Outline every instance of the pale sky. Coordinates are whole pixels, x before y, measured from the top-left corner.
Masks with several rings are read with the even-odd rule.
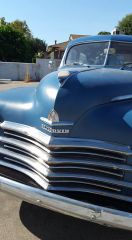
[[[34,36],[45,40],[48,45],[53,44],[55,39],[58,42],[67,41],[70,34],[75,34],[96,35],[100,31],[111,31],[126,14],[132,13],[132,0],[75,0],[0,0],[0,17],[5,17],[7,22],[16,20],[14,19],[26,20],[26,21]]]

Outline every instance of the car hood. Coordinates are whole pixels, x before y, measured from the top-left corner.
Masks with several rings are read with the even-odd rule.
[[[105,68],[92,68],[88,69],[80,70],[76,70],[67,69],[72,73],[65,81],[61,87],[58,77],[57,72],[52,73],[46,76],[41,82],[37,89],[37,104],[41,104],[40,111],[40,115],[42,115],[47,118],[49,113],[52,109],[55,109],[59,116],[60,121],[75,121],[84,113],[90,109],[98,105],[108,103],[114,100],[113,99],[123,95],[130,95],[132,92],[132,71],[127,71],[115,69]]]
[[[26,87],[23,91],[21,89],[11,90],[10,91],[1,93],[0,98],[0,110],[2,118],[6,120],[13,121],[21,122],[41,128],[40,119],[41,117],[48,118],[49,113],[54,109],[58,113],[59,121],[68,121],[76,123],[85,113],[91,109],[100,105],[106,104],[116,100],[120,96],[132,96],[132,72],[130,71],[106,68],[86,68],[82,70],[78,69],[67,69],[72,73],[65,81],[62,86],[60,83],[58,77],[58,72],[54,72],[50,74],[43,78],[37,88],[28,89]],[[26,88],[27,90],[27,95],[26,92]]]

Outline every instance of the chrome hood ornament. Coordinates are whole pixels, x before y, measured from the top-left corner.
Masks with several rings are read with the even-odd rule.
[[[48,116],[48,120],[53,123],[54,122],[59,122],[59,117],[57,113],[53,108],[52,110],[49,114]]]
[[[45,123],[51,126],[58,125],[59,123],[59,117],[57,112],[53,109],[49,112],[48,117],[49,118],[41,117],[40,116],[40,120]]]

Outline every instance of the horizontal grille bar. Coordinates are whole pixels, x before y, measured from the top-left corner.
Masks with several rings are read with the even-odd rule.
[[[23,141],[23,137],[22,140],[20,135],[15,135],[10,137],[10,133],[8,137],[7,132],[4,132],[5,136],[6,137],[0,137],[0,140],[1,142],[9,144],[25,150],[34,154],[35,155],[40,157],[43,158],[43,154],[44,152],[46,153],[50,153],[51,156],[64,157],[66,158],[70,156],[74,157],[75,156],[86,158],[89,157],[98,158],[100,158],[98,157],[107,159],[110,161],[118,161],[125,162],[126,160],[126,156],[120,153],[112,153],[111,151],[107,150],[108,151],[101,149],[92,149],[87,147],[87,149],[85,149],[82,147],[81,149],[77,148],[63,148],[65,149],[59,148],[54,148],[54,150],[50,150],[48,149],[44,146],[42,144],[37,146],[29,141],[30,142],[27,142]],[[28,138],[27,141],[29,140]],[[18,139],[19,137],[19,141]],[[43,149],[43,152],[42,151]]]
[[[79,174],[82,172],[89,173],[87,172],[92,172],[95,174],[103,174],[114,177],[121,178],[123,177],[123,173],[121,172],[125,169],[120,166],[120,170],[116,165],[117,164],[106,163],[102,164],[100,160],[100,162],[96,161],[89,161],[89,159],[86,160],[81,163],[81,161],[76,159],[73,163],[72,159],[71,162],[63,164],[63,160],[59,159],[60,160],[58,164],[55,164],[49,165],[47,160],[47,158],[45,162],[44,159],[39,158],[38,160],[30,158],[33,156],[31,156],[29,157],[27,153],[24,157],[23,152],[19,151],[15,148],[13,148],[5,144],[3,148],[0,148],[0,153],[4,156],[9,156],[15,158],[13,159],[17,159],[18,163],[22,162],[30,166],[34,167],[34,169],[36,169],[46,174],[47,175],[49,174],[49,170],[57,173],[58,171],[64,173],[67,171],[72,172],[76,171],[78,175]],[[130,167],[131,172],[132,171],[132,167]]]
[[[23,175],[30,177],[32,179],[42,187],[45,189],[48,187],[48,181],[47,183],[46,179],[43,178],[37,174],[32,171],[28,170],[29,169],[22,168],[19,166],[17,166],[8,162],[2,161],[0,161],[0,174],[2,173],[1,169],[2,167],[6,167],[7,169],[7,176],[10,176],[10,172],[9,169],[14,170],[18,172],[23,173]]]
[[[53,182],[57,181],[55,182],[67,181],[75,179],[77,183],[81,179],[86,182],[86,181],[90,181],[101,182],[107,184],[108,182],[110,186],[111,185],[121,187],[132,188],[132,184],[128,182],[124,182],[124,181],[107,178],[95,175],[89,175],[87,171],[87,173],[80,173],[80,168],[79,171],[76,173],[72,172],[74,171],[69,172],[64,169],[63,170],[61,173],[60,168],[56,168],[46,169],[49,168],[47,165],[43,165],[38,162],[37,163],[32,161],[32,159],[28,158],[28,159],[19,154],[12,153],[11,151],[7,150],[1,148],[0,150],[1,154],[3,154],[10,157],[14,157],[9,159],[7,159],[16,162],[17,162],[20,164],[24,163],[24,166],[31,167],[35,172],[35,170],[43,175],[49,182],[49,183]],[[13,159],[17,159],[17,161],[15,160]],[[67,169],[69,170],[68,167]]]
[[[83,150],[85,147],[85,149],[89,148],[98,150],[101,149],[111,152],[111,153],[123,154],[127,155],[132,154],[132,152],[130,148],[126,146],[122,145],[107,143],[107,142],[83,139],[69,138],[53,138],[50,136],[46,134],[45,134],[39,130],[36,129],[36,128],[25,125],[12,122],[10,122],[4,121],[4,122],[0,124],[1,130],[2,128],[5,132],[9,131],[17,134],[17,136],[22,135],[28,140],[31,138],[33,140],[37,141],[50,149],[54,148],[67,148],[65,149],[72,148],[78,148],[83,146]]]

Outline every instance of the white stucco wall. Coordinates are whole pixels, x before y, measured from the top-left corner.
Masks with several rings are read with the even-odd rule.
[[[56,70],[60,62],[60,60],[55,61],[55,63],[54,68],[50,69],[49,66],[49,59],[36,59],[36,63],[28,63],[10,62],[0,62],[0,79],[10,79],[16,81],[28,80],[27,79],[27,78],[34,81],[39,80],[47,74],[52,71]]]
[[[56,71],[58,68],[60,64],[61,60],[55,59],[57,60],[53,60],[52,69],[49,65],[49,59],[36,59],[36,65],[37,63],[39,70],[38,68],[40,78],[41,78],[49,73],[53,71]]]

